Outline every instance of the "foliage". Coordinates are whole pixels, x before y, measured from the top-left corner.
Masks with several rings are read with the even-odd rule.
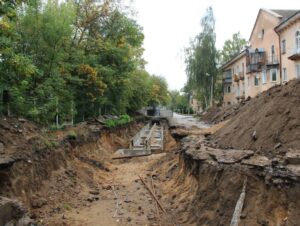
[[[172,91],[170,91],[170,101],[169,106],[173,111],[181,113],[192,113],[191,108],[190,110],[189,100],[190,96],[189,94],[184,92],[180,92],[176,90]]]
[[[247,44],[247,41],[243,38],[241,36],[239,32],[238,33],[234,33],[232,36],[232,38],[225,41],[222,49],[220,53],[220,56],[221,64],[223,64],[227,62],[233,57],[242,51],[242,49],[244,49]]]
[[[150,98],[149,103],[151,106],[166,105],[168,104],[169,100],[169,95],[168,88],[166,80],[163,77],[154,75],[150,77]]]
[[[70,140],[76,140],[77,136],[76,132],[74,131],[69,131],[67,135],[67,138]]]
[[[117,126],[126,124],[130,122],[131,120],[130,116],[126,115],[121,115],[119,118],[115,119],[108,119],[105,121],[105,125],[110,128],[115,127]]]
[[[217,74],[217,51],[215,45],[216,40],[215,29],[215,21],[213,13],[213,9],[209,7],[206,12],[206,15],[201,19],[202,32],[199,33],[190,44],[190,48],[186,48],[185,53],[186,71],[188,78],[188,85],[195,95],[203,104],[204,109],[208,107],[211,100],[210,89],[211,91],[211,85],[215,90],[215,86]]]
[[[60,123],[74,121],[79,121],[102,114],[113,114],[118,115],[133,111],[150,104],[165,104],[168,98],[167,85],[163,79],[156,76],[150,76],[144,69],[145,62],[142,57],[144,35],[140,26],[122,10],[122,4],[112,0],[105,0],[100,3],[90,0],[72,0],[68,1],[50,0],[31,0],[19,5],[23,1],[0,1],[0,74],[0,94],[7,97],[5,102],[0,103],[0,110],[6,114],[11,113],[24,116],[45,125],[52,125],[58,116]]]

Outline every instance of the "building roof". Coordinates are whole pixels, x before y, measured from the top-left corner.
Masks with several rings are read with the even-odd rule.
[[[223,70],[225,69],[232,64],[244,56],[245,56],[246,52],[246,49],[244,49],[244,50],[237,54],[233,57],[227,62],[221,66],[222,71]]]
[[[290,16],[285,18],[285,19],[280,21],[282,22],[277,26],[275,28],[276,31],[280,31],[282,29],[286,27],[286,25],[290,24],[288,23],[294,21],[300,18],[300,10],[298,10],[295,13]]]
[[[251,34],[249,40],[250,40],[253,34],[255,26],[256,26],[259,16],[260,15],[262,11],[266,12],[271,15],[278,18],[280,23],[284,21],[288,18],[290,17],[299,11],[299,9],[297,10],[293,10],[275,9],[267,9],[261,8],[258,13],[254,26],[253,26]]]
[[[274,12],[281,16],[280,19],[281,17],[281,22],[285,21],[287,19],[299,11],[299,10],[277,10],[271,9],[273,10],[269,10]]]

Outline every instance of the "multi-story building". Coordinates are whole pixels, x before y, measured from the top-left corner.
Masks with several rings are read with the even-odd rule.
[[[281,67],[282,81],[284,82],[296,78],[300,78],[300,10],[281,22],[274,30],[280,35],[281,51]]]
[[[244,99],[247,94],[246,92],[245,85],[245,79],[246,51],[244,50],[233,58],[228,62],[221,67],[222,70],[224,74],[223,75],[223,91],[224,95],[223,97],[223,101],[225,105],[228,105],[239,102],[240,100]]]
[[[223,66],[222,65],[223,75],[223,82],[224,90],[228,91],[229,84],[231,84],[229,90],[235,92],[224,92],[224,104],[234,103],[241,99],[241,96],[239,91],[243,89],[244,97],[252,97],[264,91],[277,84],[281,84],[285,80],[291,79],[297,77],[298,70],[300,75],[299,56],[298,50],[300,45],[299,10],[274,10],[260,9],[250,36],[249,43],[249,47]],[[245,66],[244,71],[245,71],[244,80],[239,79],[232,69],[241,64],[242,60]],[[288,71],[293,70],[290,68],[294,68],[294,74],[292,74],[288,77]],[[283,56],[282,50],[284,46],[285,52],[292,51]],[[231,83],[229,83],[229,78],[231,75]],[[229,73],[230,69],[233,73]],[[237,80],[237,84],[233,82]]]

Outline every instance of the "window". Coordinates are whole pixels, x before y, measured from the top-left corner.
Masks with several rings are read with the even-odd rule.
[[[264,71],[266,70],[262,71],[262,84],[266,84],[266,71]]]
[[[227,89],[227,93],[230,93],[231,91],[231,86],[228,86]]]
[[[287,69],[285,68],[284,67],[282,71],[283,77],[283,81],[287,81]]]
[[[300,64],[297,64],[296,67],[296,78],[300,78]]]
[[[282,47],[281,45],[282,50],[282,54],[285,54],[286,52],[286,40],[282,40]]]
[[[297,50],[300,49],[300,31],[297,31],[295,37],[296,35],[296,48]]]
[[[258,34],[258,38],[261,39],[263,39],[264,35],[264,29],[262,29]]]
[[[256,74],[256,76],[254,78],[254,85],[257,86],[259,85],[258,74]]]
[[[274,63],[275,61],[275,48],[273,44],[271,47],[271,62]]]
[[[248,88],[250,85],[250,77],[247,78]]]
[[[271,69],[270,72],[271,80],[270,78],[271,82],[276,82],[277,80],[277,69]]]

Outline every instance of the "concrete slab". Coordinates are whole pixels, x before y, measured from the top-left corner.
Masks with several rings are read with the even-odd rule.
[[[119,159],[124,158],[139,157],[144,156],[151,155],[151,150],[141,149],[132,149],[134,150],[126,149],[119,149],[113,154],[112,159]]]

